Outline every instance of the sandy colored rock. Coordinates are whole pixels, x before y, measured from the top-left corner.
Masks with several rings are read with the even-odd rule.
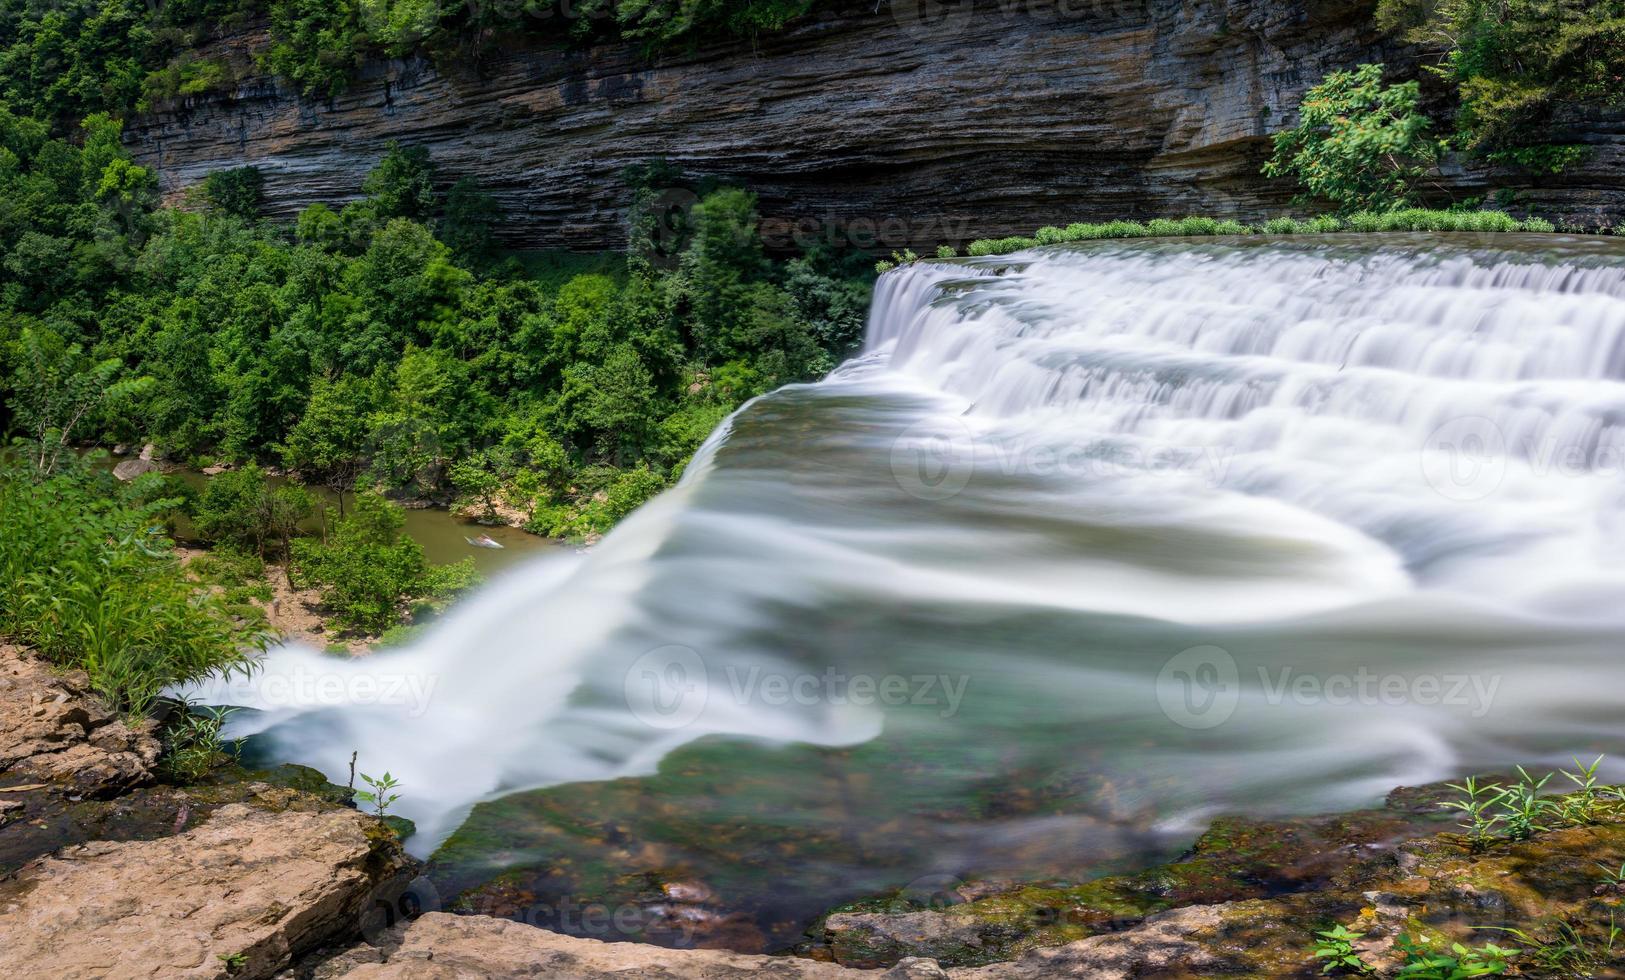
[[[99,797],[110,796],[150,780],[161,748],[149,726],[133,728],[106,708],[88,691],[88,679],[80,672],[56,673],[47,663],[16,647],[0,645],[0,776],[4,782],[46,781],[73,793]]]
[[[895,980],[922,976],[917,974],[851,970],[810,960],[740,954],[716,950],[676,950],[636,943],[610,943],[566,936],[512,921],[487,917],[429,913],[416,920],[407,931],[403,944],[382,964],[365,964],[344,975],[344,980],[485,980],[489,978],[532,978],[539,980],[585,980],[634,977],[668,980],[729,980],[757,977],[785,980]]]
[[[234,803],[219,810],[199,829],[155,841],[91,842],[30,863],[0,883],[0,977],[79,978],[257,978],[270,976],[303,951],[357,931],[373,897],[397,874],[403,861],[392,837],[378,835],[369,819],[350,810],[274,812]]]

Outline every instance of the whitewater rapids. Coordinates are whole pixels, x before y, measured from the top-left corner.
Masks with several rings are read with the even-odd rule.
[[[410,849],[427,854],[477,802],[525,788],[650,773],[673,748],[710,733],[825,745],[859,744],[886,730],[945,730],[1006,745],[1017,760],[1032,742],[1076,736],[1142,774],[1162,825],[1188,826],[1215,809],[1307,810],[1365,805],[1391,787],[1517,762],[1566,762],[1572,753],[1624,752],[1625,518],[1625,251],[1597,239],[1398,235],[1259,241],[1097,243],[989,259],[915,263],[879,280],[863,352],[821,383],[784,388],[748,403],[707,442],[678,486],[641,509],[589,553],[542,559],[492,583],[409,648],[349,662],[297,647],[276,648],[254,679],[198,689],[206,701],[246,705],[233,733],[262,733],[275,754],[345,780],[353,750],[366,773],[389,769],[404,785],[398,810],[419,824]],[[932,697],[899,683],[900,703],[850,690],[851,677],[945,680]],[[762,676],[801,684],[787,697],[767,693]]]

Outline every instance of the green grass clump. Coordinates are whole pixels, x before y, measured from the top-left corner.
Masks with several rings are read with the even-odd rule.
[[[258,622],[234,616],[229,602],[186,574],[162,526],[169,500],[141,500],[139,488],[120,487],[108,475],[84,472],[39,479],[33,471],[8,464],[0,474],[0,592],[0,634],[28,645],[62,668],[85,670],[93,689],[115,709],[142,716],[165,687],[252,668],[251,656],[267,640]]]
[[[1147,237],[1194,237],[1252,235],[1310,235],[1343,232],[1517,232],[1552,233],[1553,224],[1540,218],[1519,219],[1501,211],[1450,211],[1411,208],[1384,212],[1357,212],[1342,218],[1326,215],[1303,219],[1281,216],[1256,225],[1197,216],[1174,219],[1156,218],[1144,223],[1121,220],[1103,223],[1078,223],[1040,228],[1032,238],[1017,236],[972,241],[965,253],[973,257],[1001,255],[1042,245],[1053,245],[1095,240]]]

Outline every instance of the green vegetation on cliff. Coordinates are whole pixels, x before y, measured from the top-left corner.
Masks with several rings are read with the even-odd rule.
[[[1538,170],[1550,170],[1572,160],[1581,148],[1551,143],[1553,125],[1564,105],[1617,105],[1625,101],[1625,0],[1381,0],[1377,13],[1379,24],[1425,46],[1438,56],[1433,71],[1457,88],[1460,104],[1456,120],[1458,146]]]
[[[652,50],[691,46],[712,39],[750,37],[781,29],[810,10],[814,0],[583,0],[573,3],[440,3],[433,0],[171,0],[162,4],[138,0],[0,0],[0,99],[19,112],[46,117],[61,124],[99,110],[119,114],[150,100],[229,89],[240,70],[266,69],[287,78],[309,95],[324,95],[342,92],[364,58],[423,50],[460,59],[475,56],[500,35],[524,35],[569,43],[625,39]],[[197,48],[219,33],[253,23],[268,24],[271,43],[254,53],[255,64],[197,55]]]
[[[965,254],[974,257],[1008,254],[1035,247],[1088,241],[1156,237],[1194,237],[1232,235],[1296,235],[1423,231],[1428,232],[1527,233],[1550,233],[1555,226],[1541,218],[1518,219],[1501,211],[1447,211],[1413,208],[1386,211],[1360,211],[1341,217],[1325,215],[1309,219],[1280,217],[1256,225],[1196,216],[1177,219],[1153,219],[1147,222],[1119,221],[1100,223],[1079,223],[1041,228],[1032,237],[1022,236],[972,241]],[[919,258],[911,253],[878,262],[877,269],[883,273],[901,262],[912,262]],[[938,252],[938,258],[953,258],[953,249]]]

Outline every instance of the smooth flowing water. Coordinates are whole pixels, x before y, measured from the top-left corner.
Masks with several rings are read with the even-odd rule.
[[[497,580],[413,649],[349,664],[290,648],[270,657],[242,731],[264,731],[274,753],[343,776],[355,749],[365,770],[392,769],[426,854],[484,803],[454,843],[459,887],[558,856],[537,828],[567,821],[562,800],[610,810],[575,816],[667,836],[658,860],[619,839],[595,856],[631,867],[671,860],[700,878],[733,882],[730,900],[780,942],[825,905],[924,875],[1078,874],[1179,846],[1215,811],[1298,812],[1369,805],[1395,785],[1625,748],[1620,701],[1625,662],[1625,250],[1599,239],[1371,235],[1297,240],[1102,243],[981,260],[913,264],[879,281],[864,352],[820,384],[787,387],[751,402],[711,438],[679,486],[646,506],[587,555],[546,558]],[[288,679],[341,673],[326,695]]]

